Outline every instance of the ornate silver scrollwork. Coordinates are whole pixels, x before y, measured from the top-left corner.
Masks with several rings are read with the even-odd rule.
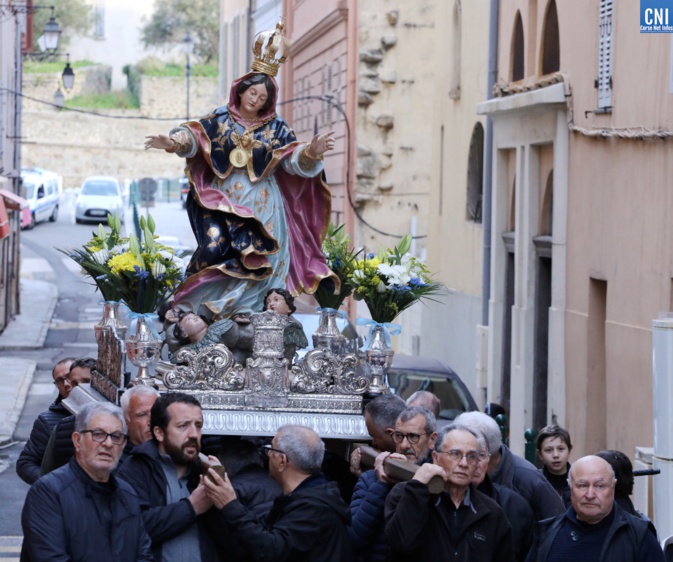
[[[176,355],[176,360],[180,363],[187,363],[176,365],[173,369],[166,372],[163,377],[164,383],[168,389],[195,390],[222,390],[235,391],[244,389],[245,379],[245,373],[242,365],[235,362],[231,351],[225,346],[220,343],[202,348],[198,352],[190,348],[181,348]]]
[[[357,368],[359,360],[357,355],[351,354],[337,356],[328,349],[314,349],[305,356],[303,362],[293,367],[290,385],[290,391],[308,394],[316,393],[339,394],[363,394],[369,386],[369,379],[363,374],[358,373]]]

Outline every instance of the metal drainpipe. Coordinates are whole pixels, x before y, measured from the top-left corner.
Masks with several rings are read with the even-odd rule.
[[[493,129],[492,120],[488,115],[486,119],[483,192],[482,213],[483,237],[482,309],[482,326],[488,326],[489,317],[490,284],[491,262],[491,201],[492,197]],[[489,20],[489,44],[488,55],[489,59],[487,85],[488,100],[493,98],[493,87],[496,81],[497,73],[499,0],[490,0]]]

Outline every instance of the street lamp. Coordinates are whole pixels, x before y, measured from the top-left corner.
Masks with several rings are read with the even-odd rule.
[[[60,109],[64,108],[65,102],[65,98],[63,93],[61,90],[60,85],[54,95],[54,104]]]
[[[38,40],[38,45],[42,51],[54,52],[57,50],[61,32],[60,28],[54,17],[54,7],[51,7],[52,12],[49,20],[43,29],[43,34]]]
[[[190,110],[189,106],[190,94],[190,72],[191,68],[190,63],[190,54],[192,54],[194,47],[194,43],[188,31],[182,41],[182,48],[186,56],[186,121],[189,121],[189,116]]]
[[[67,62],[62,74],[62,80],[64,89],[68,92],[70,92],[74,85],[75,75],[69,61],[69,53],[65,56],[67,56]]]

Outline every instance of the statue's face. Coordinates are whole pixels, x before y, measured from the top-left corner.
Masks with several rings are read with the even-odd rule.
[[[191,339],[207,328],[205,321],[199,316],[190,312],[189,314],[185,315],[179,323],[186,336]]]
[[[278,314],[286,315],[290,315],[291,313],[290,309],[287,304],[284,297],[276,292],[272,292],[266,299],[266,309],[274,312]]]
[[[265,84],[254,84],[240,95],[240,105],[239,110],[248,115],[254,115],[256,116],[265,103],[268,97],[268,93]]]

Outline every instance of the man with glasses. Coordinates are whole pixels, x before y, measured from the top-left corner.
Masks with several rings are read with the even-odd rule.
[[[479,458],[479,447],[477,434],[469,428],[455,424],[443,427],[436,440],[432,455],[433,463],[422,464],[412,480],[396,485],[387,497],[385,506],[386,536],[390,546],[390,558],[391,562],[419,560],[454,560],[481,562],[515,562],[510,525],[501,509],[494,501],[477,491],[472,482]],[[432,494],[426,484],[436,475],[445,480],[444,490],[439,494]]]
[[[394,428],[388,430],[396,447],[396,452],[405,456],[407,460],[419,465],[428,462],[432,462],[431,452],[437,435],[436,430],[436,419],[430,411],[423,407],[413,406],[402,411],[395,424]]]
[[[69,377],[70,367],[76,359],[72,357],[68,357],[57,362],[52,371],[53,383],[58,391],[58,395],[47,411],[43,412],[36,418],[29,438],[16,463],[16,472],[21,479],[31,486],[41,475],[41,464],[53,427],[70,413],[62,404],[62,400],[68,396],[72,388],[71,382]]]
[[[283,494],[276,499],[268,516],[261,522],[239,502],[227,476],[223,480],[210,468],[209,477],[203,479],[208,492],[208,496],[225,517],[227,529],[236,537],[241,549],[241,560],[267,561],[286,560],[296,562],[351,562],[353,558],[346,527],[350,519],[348,506],[342,501],[337,483],[327,481],[321,471],[325,447],[324,443],[311,428],[295,425],[287,425],[280,427],[270,446],[264,447],[264,452],[269,458],[269,473],[281,487]]]
[[[22,514],[22,525],[24,536],[21,561],[67,560],[86,562],[94,560],[152,560],[150,541],[142,523],[138,498],[130,486],[112,475],[126,440],[126,428],[121,410],[111,403],[97,403],[86,404],[78,413],[74,432],[72,436],[76,452],[69,464],[58,469],[38,481],[28,492]]]
[[[178,392],[169,392],[156,399],[150,411],[150,427],[152,438],[134,448],[119,470],[119,475],[134,487],[140,498],[143,521],[152,541],[152,549],[155,561],[172,562],[189,562],[219,560],[218,546],[226,547],[219,540],[224,533],[224,520],[215,509],[201,478],[202,466],[199,458],[203,417],[201,406],[197,399],[190,395]],[[218,463],[216,457],[208,457],[213,464]]]

